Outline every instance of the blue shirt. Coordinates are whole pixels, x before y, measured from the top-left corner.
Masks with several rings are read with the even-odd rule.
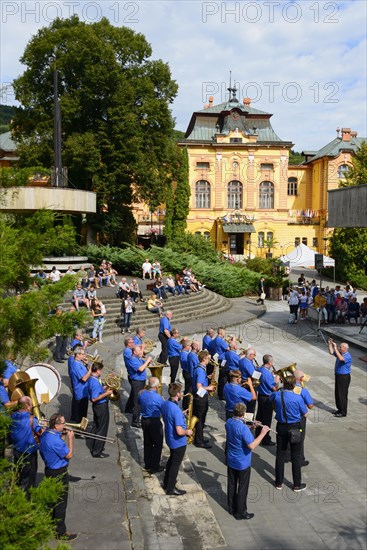
[[[306,388],[302,388],[301,393],[302,394],[300,394],[304,401],[306,406],[311,405],[313,405],[313,400],[309,392]],[[296,386],[301,387],[302,387],[301,383],[296,383]]]
[[[59,469],[68,466],[69,460],[64,457],[69,454],[70,450],[62,439],[61,433],[51,430],[46,430],[42,435],[40,439],[40,452],[47,468],[52,469]]]
[[[226,403],[226,411],[233,412],[234,406],[238,403],[242,403],[246,404],[251,401],[253,396],[249,391],[242,387],[238,384],[232,383],[226,383],[224,387],[223,393]]]
[[[194,396],[195,396],[198,389],[197,385],[198,383],[203,384],[201,385],[205,387],[209,386],[209,382],[207,376],[206,369],[204,366],[200,366],[200,364],[197,364],[199,365],[195,367],[193,375],[193,392]]]
[[[8,393],[6,389],[2,383],[0,383],[0,401],[1,405],[4,405],[10,401],[10,399]]]
[[[252,375],[255,369],[253,364],[248,358],[244,357],[240,359],[239,366],[242,376],[243,380],[248,378],[253,376]]]
[[[289,424],[293,423],[300,422],[302,416],[306,414],[308,411],[303,399],[301,396],[296,394],[289,390],[282,390],[275,392],[273,392],[269,398],[269,400],[275,402],[276,420],[281,423],[286,423],[282,408],[282,402],[281,395],[283,392],[284,398],[284,403],[287,416],[287,423]]]
[[[235,351],[231,350],[225,352],[225,356],[226,362],[225,367],[229,370],[238,370],[239,368],[240,357],[239,356]]]
[[[190,351],[192,352],[189,352],[188,357],[187,364],[188,362],[188,370],[191,377],[192,379],[193,377],[195,367],[199,364],[199,361],[198,356],[194,351]]]
[[[88,380],[88,392],[89,400],[95,399],[99,397],[101,394],[105,393],[105,390],[101,384],[98,377],[91,375],[89,379]],[[109,399],[106,397],[99,400],[94,404],[97,404],[106,403]]]
[[[350,374],[351,370],[352,358],[349,352],[344,352],[343,357],[344,361],[342,361],[338,358],[336,358],[335,367],[335,374],[337,375],[342,374],[340,375]],[[337,357],[335,352],[334,351],[334,356],[336,356]]]
[[[83,398],[88,397],[88,385],[86,382],[82,382],[81,379],[86,375],[88,371],[85,365],[81,362],[77,360],[74,360],[70,368],[69,374],[71,379],[74,397],[78,401]]]
[[[164,400],[161,395],[154,390],[144,390],[138,394],[138,401],[141,407],[141,411],[142,417],[147,418],[160,418],[162,411],[162,407]]]
[[[167,349],[168,357],[178,357],[180,354],[181,349],[182,351],[182,346],[173,338],[172,337],[167,340]]]
[[[213,344],[212,349],[213,347],[214,351],[212,354],[218,353],[218,359],[221,360],[225,359],[225,352],[226,352],[228,348],[228,344],[222,337],[218,336],[213,340]]]
[[[125,348],[123,352],[123,356],[126,368],[129,376],[131,376],[130,362],[132,357],[132,348]]]
[[[180,353],[180,364],[183,371],[188,372],[188,358],[189,352],[186,350],[182,350]]]
[[[72,350],[74,350],[74,347],[79,346],[83,347],[84,349],[84,345],[82,341],[78,339],[73,339],[73,340],[70,345]]]
[[[141,346],[143,343],[142,339],[140,338],[136,335],[133,337],[134,345],[139,346],[137,345]]]
[[[274,376],[270,371],[269,369],[264,366],[262,366],[257,369],[260,373],[261,371],[260,383],[258,387],[258,394],[260,395],[264,395],[268,396],[272,394],[273,393],[273,389],[272,388],[276,385]]]
[[[162,319],[161,317],[159,328],[159,332],[162,333],[166,330],[170,331],[172,328],[170,322],[170,321],[165,315]]]
[[[253,443],[254,439],[249,429],[246,425],[243,419],[233,417],[228,420],[225,425],[227,437],[227,462],[228,466],[237,470],[245,470],[251,466],[251,449],[247,446],[252,443]]]
[[[27,411],[17,411],[11,414],[11,424],[10,431],[11,439],[15,449],[19,452],[28,454],[36,452],[38,449],[38,445],[34,438],[34,433],[40,432],[41,428],[38,424],[38,419],[34,415],[32,424],[33,428],[33,432],[31,426],[31,413]]]
[[[9,360],[5,360],[4,362],[6,366],[6,367],[3,373],[3,379],[7,380],[18,370],[16,366],[10,361]]]
[[[212,343],[212,338],[208,335],[206,335],[203,337],[202,348],[204,350],[210,351],[210,347]]]
[[[133,355],[130,360],[129,362],[130,372],[130,376],[132,380],[136,380],[145,381],[146,379],[146,373],[144,368],[141,372],[137,370],[145,363],[144,359]]]
[[[177,434],[176,427],[180,426],[184,429],[186,429],[186,421],[183,413],[177,402],[173,401],[169,399],[162,404],[162,414],[165,426],[165,437],[167,446],[171,449],[175,449],[187,445],[186,435],[180,436]]]

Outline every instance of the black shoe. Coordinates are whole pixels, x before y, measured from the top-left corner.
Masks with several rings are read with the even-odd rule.
[[[55,359],[56,362],[60,363],[64,363],[64,360],[60,359]]]
[[[166,491],[166,494],[170,496],[181,496],[187,493],[186,492],[186,491],[175,488],[173,491]]]
[[[341,413],[343,412],[337,412],[339,413],[335,413],[334,416],[338,418],[342,417],[346,417],[348,415]]]
[[[334,415],[335,415],[341,412],[338,410],[336,410],[331,413]]]
[[[305,467],[309,465],[310,462],[307,460],[306,460],[301,463],[301,467]]]
[[[276,443],[272,441],[267,441],[269,442],[262,442],[261,445],[264,446],[275,446],[276,444]]]
[[[160,467],[152,469],[147,469],[147,471],[151,474],[160,473],[158,472],[163,472],[165,469],[166,468],[162,466],[158,466]]]
[[[133,414],[133,408],[132,410],[128,409],[130,410],[125,410],[124,413],[127,414]]]
[[[200,444],[195,444],[195,447],[199,448],[203,448],[208,449],[212,448],[212,445],[211,445],[207,443],[204,443]]]
[[[235,519],[238,520],[243,520],[241,519],[247,520],[252,519],[254,517],[254,513],[250,513],[246,512],[242,517],[242,515],[234,514]]]
[[[293,489],[294,492],[300,492],[306,489],[307,487],[308,486],[304,483],[302,483],[302,484],[298,486],[294,486]]]
[[[102,452],[103,453],[95,454],[91,453],[92,455],[92,457],[97,458],[105,458],[109,457],[109,454]]]
[[[132,426],[134,428],[141,429],[142,427],[140,423],[132,423],[131,427]]]
[[[203,442],[206,443],[210,443],[210,439],[206,438],[203,438]]]
[[[65,533],[62,535],[56,535],[56,538],[57,540],[72,541],[76,539],[78,535],[76,534]]]

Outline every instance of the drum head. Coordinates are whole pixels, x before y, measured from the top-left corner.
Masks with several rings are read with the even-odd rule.
[[[61,387],[61,378],[59,373],[52,365],[40,363],[41,364],[36,364],[26,369],[27,374],[29,374],[32,379],[37,378],[38,380],[35,385],[35,389],[39,403],[47,403],[53,399],[59,394]]]

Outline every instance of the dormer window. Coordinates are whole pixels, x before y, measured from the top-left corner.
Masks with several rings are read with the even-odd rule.
[[[243,142],[242,138],[234,137],[232,138],[230,138],[229,142],[232,143],[241,143]]]

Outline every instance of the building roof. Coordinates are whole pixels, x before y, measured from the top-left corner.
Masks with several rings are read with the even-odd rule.
[[[16,145],[11,136],[11,132],[9,131],[0,135],[0,150],[8,152],[16,152]]]
[[[306,160],[304,164],[307,164],[326,156],[335,158],[338,157],[341,152],[350,151],[355,153],[361,145],[363,141],[366,141],[366,138],[352,137],[351,136],[350,141],[345,141],[340,137],[336,137],[336,138],[316,152],[314,152],[312,157]],[[311,155],[312,152],[303,152],[303,154]]]

